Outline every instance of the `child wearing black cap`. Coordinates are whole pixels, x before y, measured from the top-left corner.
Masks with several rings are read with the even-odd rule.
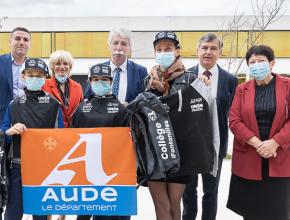
[[[22,73],[23,80],[26,87],[24,95],[13,100],[9,105],[4,118],[1,128],[5,133],[5,139],[6,143],[11,145],[8,155],[8,159],[11,161],[9,180],[9,197],[5,212],[5,219],[21,219],[23,215],[22,198],[22,188],[20,167],[21,159],[20,149],[21,137],[20,135],[28,129],[26,128],[48,128],[63,127],[63,121],[59,102],[42,90],[42,86],[44,85],[46,76],[49,74],[47,65],[42,60],[35,58],[30,58],[25,61],[25,67]],[[39,220],[43,220],[47,219],[47,216],[33,216],[33,219]]]
[[[82,102],[78,107],[75,112],[73,116],[73,127],[119,127],[128,126],[127,110],[126,110],[125,106],[121,104],[116,96],[112,94],[112,83],[111,68],[104,64],[96,64],[90,68],[88,77],[93,93],[90,97]]]
[[[96,64],[90,68],[88,77],[92,90],[93,94],[87,99],[82,102],[76,110],[73,116],[72,124],[74,128],[106,127],[129,127],[128,117],[128,113],[126,107],[122,105],[116,96],[112,94],[112,81],[111,70],[110,66],[103,64]],[[124,216],[94,216],[93,219],[96,220],[125,220],[131,218]],[[89,220],[91,216],[78,216],[77,219],[80,220]]]

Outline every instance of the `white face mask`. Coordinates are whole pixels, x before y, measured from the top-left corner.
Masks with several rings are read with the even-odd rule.
[[[268,74],[270,74],[271,73],[270,66],[268,62],[264,62],[260,63],[250,64],[249,67],[250,76],[255,78],[257,80],[262,80],[266,78]]]
[[[68,77],[67,75],[61,76],[57,74],[55,74],[55,77],[58,82],[62,84],[66,82]]]
[[[156,57],[155,59],[156,63],[160,64],[160,66],[164,68],[165,69],[166,69],[171,66],[174,62],[176,58],[174,52],[158,52],[160,53],[156,53]]]
[[[31,91],[38,91],[42,90],[42,87],[45,83],[45,78],[43,77],[40,78],[36,77],[27,77],[24,79],[24,83],[27,89]]]
[[[111,90],[111,86],[110,82],[105,81],[101,80],[97,81],[93,81],[91,85],[92,91],[98,96],[102,96],[109,95]]]

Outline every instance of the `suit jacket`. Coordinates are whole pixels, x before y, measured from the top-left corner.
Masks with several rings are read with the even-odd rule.
[[[139,93],[143,92],[144,88],[143,87],[144,78],[148,75],[147,70],[145,67],[135,63],[135,62],[128,60],[127,63],[127,89],[125,101],[129,103],[130,102],[134,99],[136,98]],[[88,98],[92,93],[91,89],[89,84],[86,88],[85,94],[85,98]],[[108,61],[103,64],[110,65],[110,61]]]
[[[221,159],[225,157],[227,152],[228,142],[228,113],[234,96],[236,85],[237,87],[238,82],[237,78],[223,69],[219,66],[218,67],[219,75],[218,79],[217,98],[216,102],[217,102],[218,119],[219,125],[220,140],[219,159]],[[197,75],[198,73],[198,66],[194,66],[194,67],[187,69]]]
[[[230,120],[230,128],[234,135],[233,159],[232,162],[232,171],[234,174],[247,179],[261,180],[262,176],[262,158],[256,151],[256,149],[246,143],[251,137],[256,136],[259,138],[259,133],[258,126],[255,114],[255,108],[254,104],[255,96],[255,81],[251,80],[238,86],[236,92],[230,112],[229,116]],[[275,88],[276,96],[276,113],[272,125],[269,139],[274,139],[280,146],[277,150],[277,158],[269,157],[269,175],[273,177],[290,177],[290,122],[289,118],[290,98],[290,79],[276,74]]]
[[[10,54],[5,54],[0,56],[0,92],[1,96],[0,101],[0,125],[2,124],[3,118],[9,103],[13,98],[13,82],[12,65],[11,54],[9,53]]]
[[[43,90],[49,93],[58,100],[61,104],[62,114],[64,122],[65,127],[69,127],[71,125],[72,119],[73,114],[75,110],[82,101],[83,99],[83,95],[82,88],[80,84],[71,79],[67,79],[69,80],[69,101],[68,106],[66,109],[65,107],[58,89],[55,77],[46,80],[44,87],[43,85]]]

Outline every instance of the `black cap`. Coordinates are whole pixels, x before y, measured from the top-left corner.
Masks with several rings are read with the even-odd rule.
[[[177,48],[180,48],[180,44],[176,34],[173,32],[167,31],[164,31],[160,32],[155,35],[155,38],[153,42],[154,47],[156,43],[160,40],[164,39],[168,39],[174,41]]]
[[[28,60],[27,58],[25,62],[25,66],[23,70],[23,71],[30,68],[36,68],[42,70],[48,77],[49,73],[49,70],[46,64],[43,60],[36,58],[28,58]]]
[[[105,76],[110,78],[113,79],[113,77],[111,75],[111,70],[110,66],[103,64],[97,64],[90,67],[88,76],[89,78],[93,76]]]

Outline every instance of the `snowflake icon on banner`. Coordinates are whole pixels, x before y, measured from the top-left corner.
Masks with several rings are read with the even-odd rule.
[[[44,140],[42,144],[44,145],[45,149],[46,149],[51,152],[52,151],[56,148],[58,143],[57,143],[55,139],[50,136]]]

